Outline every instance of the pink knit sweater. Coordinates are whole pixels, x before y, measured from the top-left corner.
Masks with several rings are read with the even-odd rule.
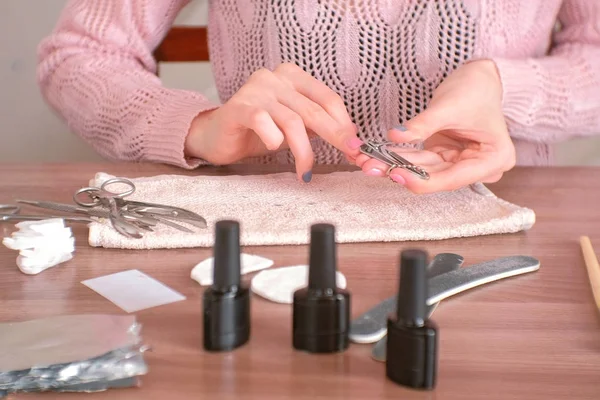
[[[380,138],[390,128],[406,120],[425,108],[433,90],[450,72],[469,59],[490,58],[496,62],[503,82],[505,116],[518,153],[518,165],[551,164],[551,143],[570,138],[600,133],[600,0],[376,0],[210,0],[209,31],[211,60],[222,103],[232,96],[253,72],[262,67],[273,68],[281,62],[293,62],[310,72],[342,96],[362,138]],[[151,54],[171,26],[175,17],[190,0],[70,0],[54,32],[39,45],[39,82],[44,96],[74,130],[106,158],[167,163],[189,168],[201,164],[201,160],[189,160],[184,158],[184,141],[191,122],[198,113],[215,107],[200,93],[164,88],[155,73],[156,64]],[[327,144],[320,141],[315,147],[316,163],[338,163],[344,161],[343,155]],[[260,162],[289,162],[292,156],[287,153],[276,157],[263,157]],[[562,29],[555,30],[558,21]]]

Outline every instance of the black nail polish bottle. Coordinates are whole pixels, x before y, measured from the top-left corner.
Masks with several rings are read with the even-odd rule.
[[[426,302],[428,297],[427,266],[427,253],[420,250],[406,250],[401,253],[400,268],[400,281],[397,308],[397,315],[388,317],[386,370],[386,374],[389,379],[403,386],[420,389],[431,389],[435,387],[437,372],[437,361],[438,329],[436,324],[432,321],[427,319],[427,307]]]
[[[350,304],[350,295],[348,291],[337,288],[336,280],[337,260],[336,253],[335,230],[333,224],[316,224],[311,227],[311,235],[308,280],[308,286],[296,291],[293,298],[293,347],[298,350],[302,350],[312,353],[329,353],[343,351],[349,346]]]
[[[245,344],[249,340],[250,332],[250,297],[249,288],[241,283],[241,262],[239,237],[240,233],[239,223],[235,221],[223,220],[216,223],[215,231],[213,285],[206,289],[203,295],[204,341],[204,349],[210,351],[230,351]]]

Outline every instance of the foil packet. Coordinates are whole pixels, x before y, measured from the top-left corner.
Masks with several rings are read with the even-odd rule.
[[[139,386],[138,377],[147,373],[148,369],[142,354],[149,348],[142,344],[140,335],[141,327],[132,316],[92,315],[73,315],[47,318],[21,322],[0,324],[0,397],[17,392],[55,391],[64,392],[91,392],[117,388]]]

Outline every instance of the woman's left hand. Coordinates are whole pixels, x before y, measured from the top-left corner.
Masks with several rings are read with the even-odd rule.
[[[397,168],[390,171],[390,178],[416,193],[427,193],[454,190],[476,182],[488,183],[498,181],[504,173],[512,168],[516,163],[515,149],[507,129],[502,108],[502,85],[494,63],[488,60],[480,60],[465,64],[452,73],[444,82],[437,87],[426,110],[405,123],[404,127],[392,129],[388,133],[389,140],[398,143],[413,143],[424,142],[424,150],[397,148],[393,150],[413,163],[424,168],[430,175],[430,180],[423,180],[405,169]],[[354,161],[366,174],[376,176],[385,176],[388,166],[361,153]]]

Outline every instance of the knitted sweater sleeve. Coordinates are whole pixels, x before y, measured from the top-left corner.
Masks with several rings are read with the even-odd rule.
[[[504,88],[503,108],[511,136],[531,141],[544,142],[556,142],[572,138],[600,134],[600,0],[564,0],[558,15],[559,22],[562,27],[554,36],[553,46],[547,56],[540,58],[516,59],[495,59]]]
[[[187,158],[184,153],[185,139],[192,121],[198,113],[217,107],[200,94],[189,91],[165,88],[155,74],[156,66],[152,53],[169,30],[176,16],[190,0],[70,0],[63,11],[56,28],[40,45],[38,51],[38,82],[44,98],[68,124],[69,128],[79,135],[104,157],[114,160],[159,162],[192,169],[205,161]]]

